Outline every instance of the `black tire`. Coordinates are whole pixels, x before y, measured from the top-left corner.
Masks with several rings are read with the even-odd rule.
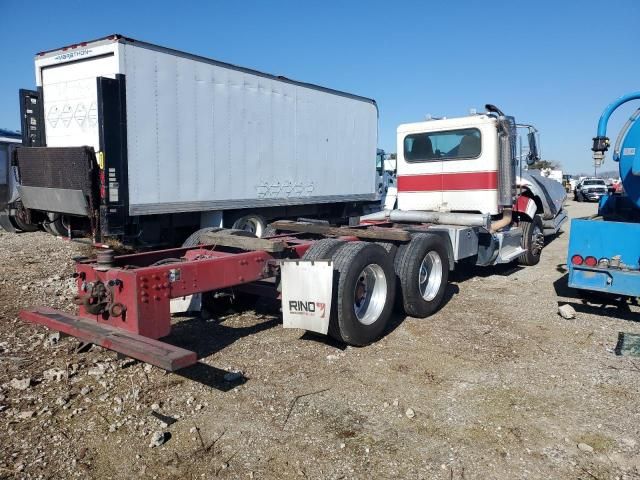
[[[303,254],[302,260],[309,260],[313,261],[320,260],[330,260],[335,250],[342,246],[347,241],[336,239],[329,238],[323,239],[314,242],[308,250]]]
[[[181,247],[193,247],[197,246],[201,244],[201,236],[206,233],[211,233],[219,231],[224,229],[217,227],[205,227],[194,232],[188,237],[184,241]]]
[[[449,269],[449,260],[447,248],[443,239],[437,235],[426,233],[421,233],[413,236],[409,243],[401,245],[397,254],[394,268],[399,280],[402,299],[402,307],[407,315],[418,318],[425,318],[438,310],[442,303],[448,281]],[[426,291],[424,297],[421,291],[421,270],[423,262],[431,263],[432,270],[427,277]],[[435,282],[429,286],[430,281]],[[428,278],[433,275],[432,279]]]
[[[267,222],[265,218],[261,215],[257,214],[248,214],[236,219],[232,225],[232,229],[246,231],[251,233],[255,236],[259,238],[264,238],[267,227]]]
[[[53,220],[49,224],[51,231],[57,236],[64,237],[68,237],[68,230],[64,223],[63,214],[54,214]]]
[[[11,219],[12,223],[14,223],[17,228],[18,229],[24,232],[34,232],[39,230],[39,229],[38,225],[31,224],[25,222],[17,216],[12,216]]]
[[[526,250],[518,259],[519,264],[528,266],[532,266],[538,264],[540,260],[542,250],[544,246],[544,230],[542,221],[540,215],[535,215],[532,221],[527,219],[520,222],[523,233],[521,244],[522,248]]]
[[[45,220],[42,224],[42,226],[45,232],[51,235],[56,236],[56,234],[51,228],[50,224],[48,220]]]
[[[389,255],[381,246],[374,243],[358,242],[347,242],[336,250],[332,255],[333,267],[336,272],[329,328],[329,335],[338,340],[354,346],[364,346],[376,340],[381,336],[385,329],[392,311],[395,292],[395,276],[391,259]],[[376,303],[367,302],[365,307],[373,309],[362,313],[372,314],[373,318],[359,320],[355,310],[355,296],[363,279],[365,269],[373,269],[381,277],[370,286],[373,290],[370,299],[377,299]]]
[[[268,237],[274,236],[278,234],[277,230],[270,224],[268,224],[265,229],[263,234],[263,238]]]
[[[580,203],[583,202],[583,198],[581,194],[577,193],[576,196],[576,201]]]
[[[45,231],[53,235],[62,237],[67,235],[67,231],[63,224],[62,219],[62,214],[50,212],[46,214],[46,217],[42,224]]]
[[[391,261],[395,263],[395,258],[398,251],[398,247],[395,243],[389,242],[385,242],[379,241],[381,242],[376,242],[376,244],[380,245],[390,255]]]

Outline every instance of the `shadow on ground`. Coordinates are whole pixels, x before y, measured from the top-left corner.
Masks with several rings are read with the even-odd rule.
[[[175,317],[179,320],[173,323],[171,335],[164,339],[169,343],[195,352],[200,360],[222,350],[240,339],[277,326],[282,323],[278,301],[267,301],[258,304],[245,302],[232,306],[228,305],[220,311],[213,312],[213,318],[205,320],[199,317]],[[176,374],[224,392],[232,389],[249,379],[243,376],[231,382],[225,380],[225,376],[231,372],[200,362],[195,365],[179,370]],[[239,314],[253,309],[259,322],[247,327],[230,327],[223,323],[227,316]],[[301,336],[301,340],[326,344],[341,350],[347,349],[345,344],[330,337],[312,332],[306,332]],[[486,270],[492,270],[494,274],[508,275],[520,268],[512,265],[503,265],[490,269],[476,267],[468,273],[469,277],[478,275],[472,271],[483,272],[483,277],[491,274]],[[387,324],[384,335],[388,335],[398,328],[407,317],[403,313],[399,313],[399,303]],[[457,284],[448,283],[440,309],[445,307],[460,290]]]
[[[554,288],[557,296],[563,298],[558,300],[558,305],[568,304],[572,306],[576,312],[597,315],[605,315],[617,319],[636,322],[640,322],[640,315],[631,311],[630,306],[632,304],[638,305],[635,299],[631,299],[621,296],[597,292],[591,292],[575,289],[568,286],[568,273],[565,274],[554,282]],[[559,272],[561,266],[558,266]]]
[[[164,339],[169,343],[195,352],[200,360],[222,350],[240,339],[274,327],[281,323],[280,315],[275,316],[269,311],[262,310],[262,306],[240,304],[232,309],[228,308],[224,315],[217,311],[212,318],[204,319],[200,317],[178,317],[178,321],[172,325],[172,333]],[[206,386],[223,391],[228,391],[245,382],[249,379],[240,374],[231,381],[225,380],[225,375],[234,373],[200,362],[195,365],[181,369],[176,374],[200,383]],[[223,323],[226,317],[247,311],[255,308],[255,317],[259,322],[246,327],[235,327],[227,326]]]

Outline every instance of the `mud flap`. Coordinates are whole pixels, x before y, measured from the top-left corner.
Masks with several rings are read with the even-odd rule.
[[[282,288],[282,301],[283,323],[284,328],[298,328],[327,335],[331,310],[334,272],[332,261],[312,261],[292,260],[282,262],[281,266]]]

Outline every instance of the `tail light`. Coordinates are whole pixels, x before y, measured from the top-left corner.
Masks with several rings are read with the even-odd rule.
[[[584,262],[584,260],[582,256],[576,254],[571,257],[571,263],[574,265],[582,265]]]
[[[597,261],[596,257],[591,256],[587,256],[584,261],[585,264],[590,267],[595,267],[598,263],[598,259]]]

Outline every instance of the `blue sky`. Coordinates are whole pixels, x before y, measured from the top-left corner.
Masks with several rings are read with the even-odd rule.
[[[626,92],[640,90],[640,62],[636,59],[640,35],[640,4],[637,0],[585,1],[539,0],[524,2],[510,0],[441,2],[437,1],[201,1],[74,1],[60,2],[0,0],[0,15],[7,20],[0,27],[0,39],[3,67],[0,71],[0,127],[19,128],[17,89],[34,87],[33,55],[37,52],[116,33],[248,67],[377,99],[380,111],[379,145],[387,151],[395,151],[395,130],[398,124],[423,119],[425,115],[458,116],[491,102],[523,122],[534,123],[541,132],[544,158],[559,161],[568,172],[592,171],[590,145],[600,113],[609,102]],[[614,139],[621,124],[633,107],[627,107],[613,119],[610,135]],[[604,169],[616,168],[609,159]]]

